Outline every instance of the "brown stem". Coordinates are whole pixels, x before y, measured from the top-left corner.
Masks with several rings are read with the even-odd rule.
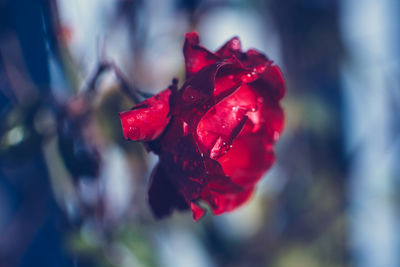
[[[96,85],[97,81],[104,72],[109,70],[113,70],[116,76],[119,81],[121,86],[121,90],[126,94],[136,103],[142,102],[141,98],[147,98],[152,96],[152,95],[142,92],[137,88],[130,85],[130,83],[118,66],[113,62],[104,61],[99,64],[97,69],[93,76],[88,83],[86,92],[90,94],[96,91],[97,87]]]

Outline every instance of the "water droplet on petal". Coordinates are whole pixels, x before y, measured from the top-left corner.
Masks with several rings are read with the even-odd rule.
[[[258,77],[258,75],[254,72],[253,72],[242,76],[241,78],[244,83],[250,83],[257,79]]]
[[[182,99],[186,102],[192,102],[197,101],[203,99],[208,96],[206,94],[200,91],[195,89],[189,85],[189,86],[183,89]]]
[[[259,65],[253,68],[253,72],[258,73],[263,73],[265,71],[266,67],[266,65]]]
[[[135,140],[139,140],[140,138],[140,129],[138,127],[134,126],[130,126],[128,129],[127,136],[130,139]]]

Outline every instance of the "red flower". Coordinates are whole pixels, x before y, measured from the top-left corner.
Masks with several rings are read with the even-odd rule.
[[[273,145],[278,139],[283,127],[284,115],[279,103],[285,92],[284,80],[278,67],[262,53],[252,49],[242,53],[239,39],[235,37],[214,53],[199,45],[198,33],[188,33],[183,48],[187,79],[179,91],[176,86],[176,82],[167,89],[137,105],[131,110],[120,114],[124,136],[128,139],[145,142],[148,149],[159,155],[159,162],[153,172],[149,193],[149,202],[156,217],[162,217],[171,213],[173,209],[184,209],[191,208],[195,221],[203,216],[204,210],[199,204],[199,200],[208,203],[215,215],[233,210],[248,200],[251,196],[258,181],[274,161]]]

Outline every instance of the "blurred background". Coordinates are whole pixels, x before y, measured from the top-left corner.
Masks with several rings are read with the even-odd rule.
[[[217,266],[332,267],[341,266],[390,267],[400,266],[400,161],[400,41],[400,2],[395,0],[80,0],[0,0],[0,266],[75,266],[163,266],[190,267]],[[209,214],[198,223],[193,222],[191,214],[175,212],[172,217],[159,221],[153,219],[146,200],[148,177],[158,157],[146,152],[141,144],[123,140],[118,113],[133,106],[132,88],[140,90],[144,95],[157,93],[169,85],[173,76],[183,80],[184,72],[182,49],[184,33],[195,30],[199,32],[202,44],[213,51],[233,36],[240,36],[245,50],[254,47],[264,52],[281,67],[287,82],[287,95],[283,101],[286,117],[285,131],[276,147],[277,161],[261,182],[252,200],[237,211],[217,217]],[[117,69],[104,62],[114,62]]]

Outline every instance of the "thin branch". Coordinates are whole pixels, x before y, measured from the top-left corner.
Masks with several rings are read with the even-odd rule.
[[[114,69],[114,73],[120,82],[121,86],[121,90],[127,94],[135,103],[139,103],[143,100],[140,99],[141,93],[136,87],[132,87],[129,82],[128,80],[116,64],[112,62],[112,63],[109,64],[109,66],[113,71]]]
[[[132,87],[129,81],[120,69],[114,62],[102,61],[98,66],[97,70],[89,81],[87,87],[86,92],[90,94],[96,91],[97,87],[97,82],[101,75],[105,72],[109,70],[113,70],[115,75],[120,83],[121,87],[120,87],[122,91],[126,94],[136,103],[142,102],[143,98],[148,98],[154,95],[140,91],[137,87]]]

